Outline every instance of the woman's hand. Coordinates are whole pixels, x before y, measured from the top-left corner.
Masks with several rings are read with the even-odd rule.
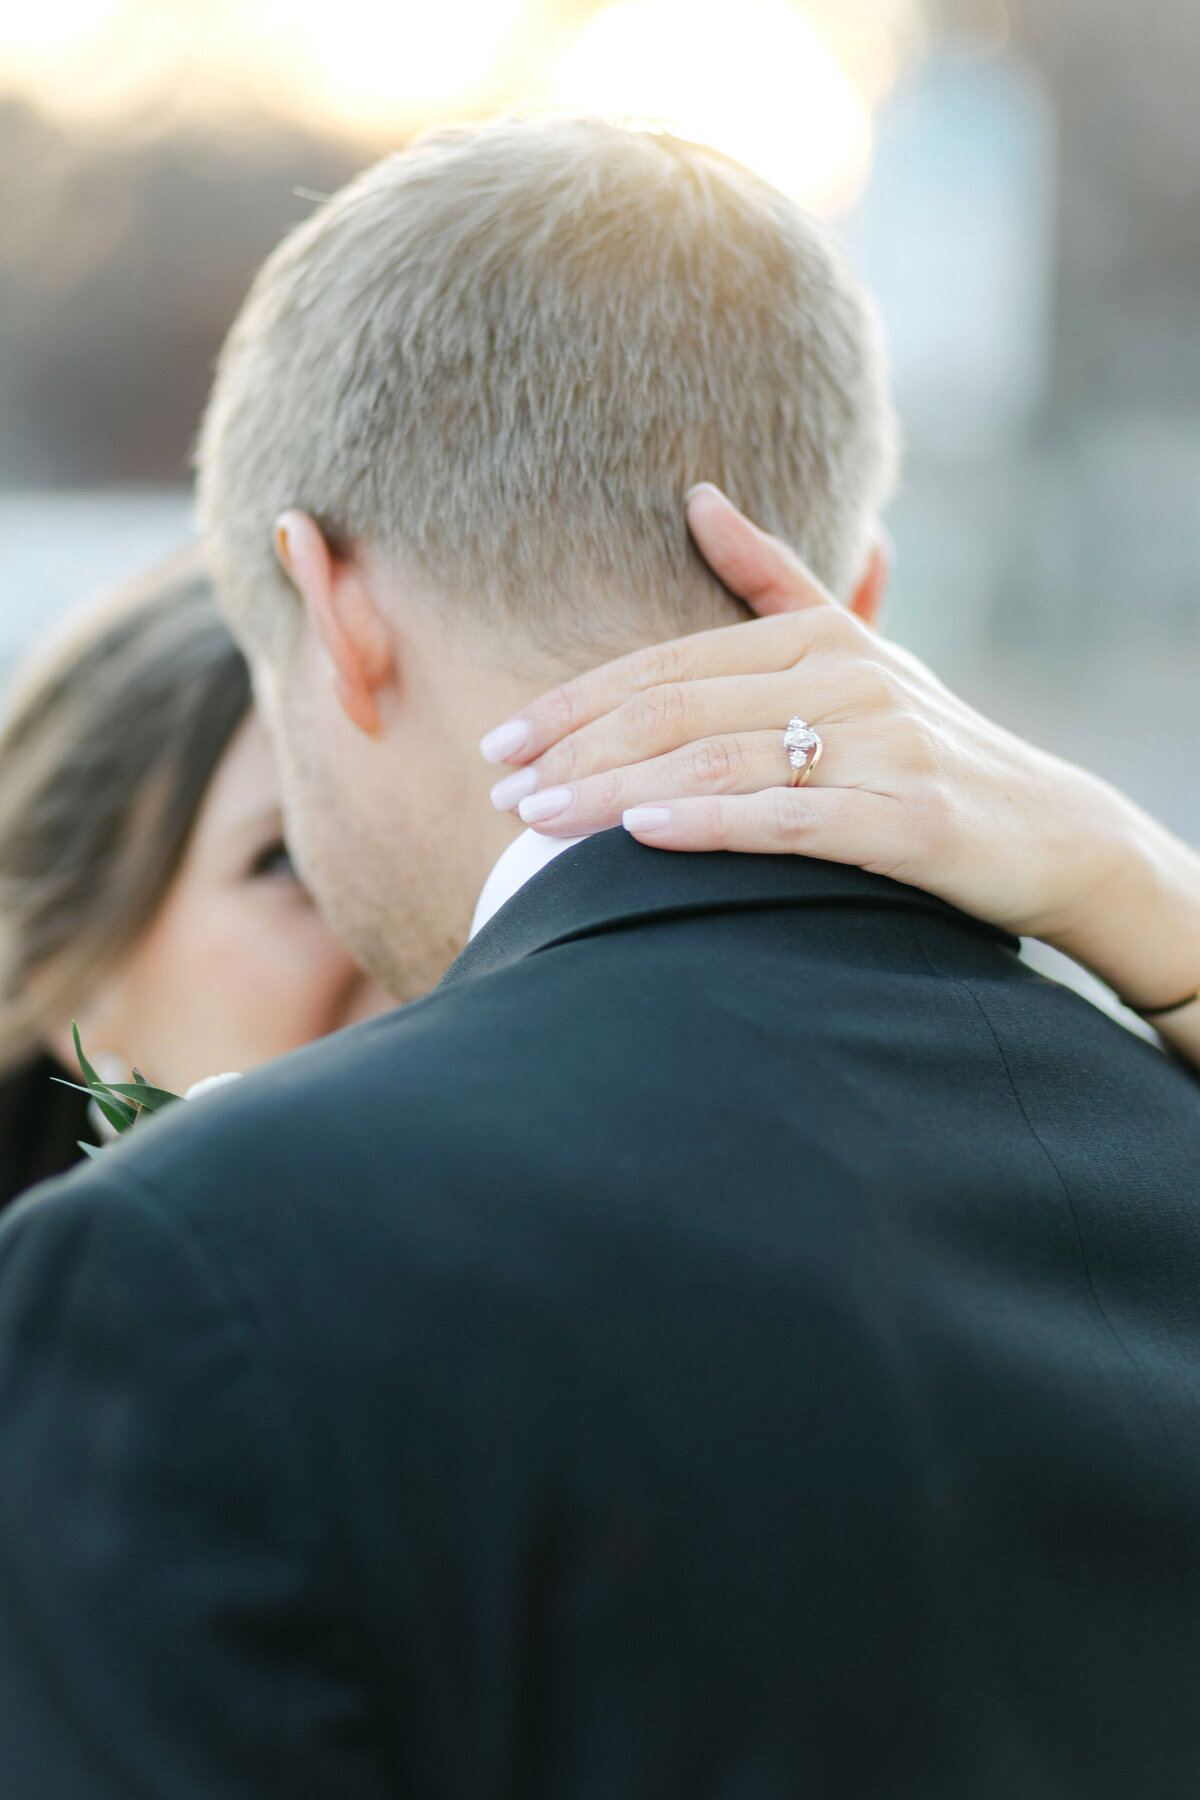
[[[688,522],[700,550],[727,586],[766,617],[639,651],[555,689],[483,741],[484,756],[517,768],[497,784],[494,801],[548,835],[581,836],[622,822],[643,843],[666,849],[793,853],[853,864],[924,889],[1018,934],[1043,938],[1097,970],[1132,1006],[1163,1007],[1200,983],[1200,860],[1104,782],[1023,742],[955,698],[915,657],[881,638],[831,599],[785,546],[756,529],[715,489],[704,485],[689,497]],[[793,715],[806,719],[824,739],[824,754],[807,787],[790,788],[782,733]]]
[[[583,835],[623,822],[643,842],[667,849],[794,853],[851,863],[925,889],[1016,932],[1042,936],[1063,931],[1082,890],[1096,880],[1105,849],[1103,828],[1115,797],[1090,777],[1031,748],[958,701],[920,662],[834,603],[785,546],[752,527],[714,488],[694,493],[687,514],[697,544],[722,580],[766,617],[633,653],[554,690],[522,712],[527,741],[506,757],[522,771],[497,784],[496,804],[516,806],[525,822],[550,835]],[[791,789],[782,732],[797,714],[820,732],[825,751],[809,785]]]

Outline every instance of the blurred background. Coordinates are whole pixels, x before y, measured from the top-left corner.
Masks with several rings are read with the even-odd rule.
[[[187,536],[188,456],[215,353],[256,265],[284,231],[354,171],[431,123],[512,105],[557,104],[660,118],[745,160],[831,220],[882,303],[908,444],[905,483],[891,518],[899,555],[890,630],[996,717],[1116,778],[1193,840],[1200,837],[1200,705],[1200,4],[1186,0],[800,0],[121,0],[10,0],[0,10],[0,669],[66,608]]]

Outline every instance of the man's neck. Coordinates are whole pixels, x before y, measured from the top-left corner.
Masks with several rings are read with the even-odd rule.
[[[393,867],[392,891],[405,880],[419,882],[423,896],[410,915],[432,963],[449,962],[466,944],[476,904],[493,866],[526,829],[516,813],[497,811],[490,799],[491,788],[507,769],[485,763],[478,746],[483,735],[516,715],[568,671],[521,674],[504,669],[480,654],[463,629],[450,628],[433,608],[397,600],[394,612],[398,628],[397,667],[404,672],[394,691],[395,717],[385,722],[393,766],[381,793],[381,818],[408,794],[412,820],[425,844],[410,839],[417,864]],[[412,936],[408,944],[397,944],[396,955],[406,964],[418,947]]]
[[[426,715],[420,730],[428,745],[437,747],[430,779],[441,798],[440,860],[448,884],[443,889],[447,921],[458,949],[465,944],[475,907],[493,866],[526,829],[514,811],[497,811],[490,801],[491,789],[507,769],[487,764],[479,753],[479,740],[496,725],[516,715],[545,689],[546,680],[514,675],[455,655],[450,645],[438,670],[427,670],[422,705]]]
[[[455,826],[472,909],[494,864],[526,830],[515,811],[497,811],[490,799],[492,787],[508,770],[485,763],[479,752],[479,740],[496,725],[516,714],[542,691],[539,684],[480,669],[477,682],[470,679],[470,670],[457,694],[453,725],[457,740],[454,752],[460,798]]]

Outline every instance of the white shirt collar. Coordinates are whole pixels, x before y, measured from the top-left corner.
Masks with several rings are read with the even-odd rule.
[[[479,897],[471,926],[470,937],[474,937],[509,900],[536,874],[563,852],[584,840],[580,838],[551,838],[527,828],[501,855],[491,870]]]

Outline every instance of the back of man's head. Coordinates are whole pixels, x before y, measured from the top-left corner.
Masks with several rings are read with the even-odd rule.
[[[218,580],[237,621],[264,648],[285,641],[296,603],[273,558],[272,521],[289,507],[313,514],[333,546],[369,548],[412,576],[481,633],[509,665],[577,667],[606,653],[731,620],[732,604],[689,546],[681,499],[692,482],[714,480],[760,524],[789,541],[835,593],[845,597],[863,567],[876,515],[894,478],[895,432],[876,325],[868,300],[825,231],[777,191],[712,150],[598,120],[546,117],[491,123],[435,137],[367,171],[289,236],[264,266],[224,350],[199,454],[201,504]]]

